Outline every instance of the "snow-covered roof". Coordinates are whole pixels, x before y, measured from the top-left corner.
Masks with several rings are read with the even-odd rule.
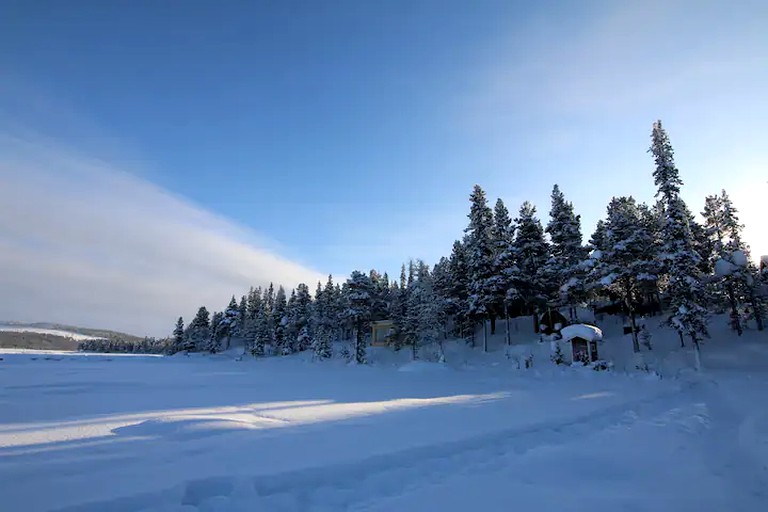
[[[603,336],[602,331],[596,326],[585,324],[572,324],[561,329],[560,333],[563,340],[568,341],[578,337],[590,341],[597,341],[602,340]]]

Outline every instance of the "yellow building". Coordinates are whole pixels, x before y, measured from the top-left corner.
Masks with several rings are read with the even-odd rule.
[[[371,346],[387,346],[390,342],[390,338],[393,332],[393,322],[390,320],[381,320],[377,321],[371,322]]]

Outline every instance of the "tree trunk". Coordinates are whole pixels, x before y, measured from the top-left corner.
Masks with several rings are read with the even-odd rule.
[[[681,348],[682,346],[684,348],[685,346],[683,333],[679,331],[678,332],[681,344]]]
[[[360,356],[362,343],[363,332],[362,325],[362,321],[358,317],[357,324],[355,344],[355,358],[357,363],[362,363]]]
[[[495,315],[489,315],[490,320],[491,334],[491,335],[495,335],[496,331],[496,319]]]
[[[762,306],[759,302],[755,294],[753,289],[750,289],[750,302],[753,310],[758,331],[764,331],[764,324],[762,314]]]
[[[484,319],[483,322],[483,350],[484,352],[488,352],[488,340],[487,323]]]
[[[700,345],[698,340],[695,336],[691,336],[694,345],[695,363],[695,367],[696,371],[701,371],[701,362]]]
[[[537,335],[540,332],[539,321],[538,311],[535,307],[533,310],[532,316],[533,314],[534,331]]]
[[[630,317],[630,324],[632,336],[633,348],[634,353],[640,353],[640,347],[638,337],[636,322],[635,314],[634,310],[630,305],[629,309]]]
[[[505,334],[506,338],[506,344],[507,346],[511,345],[510,319],[508,311],[506,311],[505,320],[506,326],[506,330]]]
[[[731,327],[737,332],[738,336],[743,336],[743,331],[740,320],[737,307],[737,303],[732,283],[728,283],[727,288],[727,292],[729,303],[731,307]]]

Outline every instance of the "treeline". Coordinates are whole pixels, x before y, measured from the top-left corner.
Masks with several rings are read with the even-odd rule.
[[[81,341],[78,345],[78,351],[87,352],[109,353],[148,354],[173,354],[174,348],[170,338],[162,338],[146,337],[140,340],[128,340],[119,338],[92,339]]]
[[[171,342],[171,351],[217,351],[228,348],[232,338],[243,338],[246,350],[255,356],[280,355],[311,349],[320,359],[331,357],[333,340],[354,339],[350,356],[359,363],[365,363],[367,336],[371,321],[392,319],[394,326],[390,341],[395,348],[409,347],[416,359],[420,346],[452,337],[462,337],[474,344],[476,326],[483,325],[483,348],[487,350],[487,324],[493,334],[498,319],[531,314],[538,329],[538,315],[547,308],[569,309],[573,320],[576,306],[609,303],[627,315],[632,323],[634,350],[641,350],[634,321],[638,311],[664,307],[667,324],[679,332],[681,343],[688,339],[697,347],[708,334],[709,313],[730,309],[733,328],[741,334],[744,309],[762,330],[766,307],[766,275],[751,262],[736,209],[725,191],[705,198],[702,214],[703,222],[699,223],[680,195],[682,184],[669,139],[660,121],[653,124],[650,149],[655,165],[652,175],[657,189],[656,202],[648,206],[631,197],[614,197],[608,204],[606,215],[585,245],[579,216],[556,184],[553,188],[548,222],[544,226],[531,202],[523,202],[514,220],[500,198],[492,209],[481,186],[475,186],[470,196],[469,222],[462,237],[453,244],[452,253],[432,266],[414,260],[403,266],[398,280],[384,273],[355,271],[340,285],[330,275],[326,283],[318,283],[314,294],[302,283],[288,295],[284,287],[253,288],[237,302],[234,296],[224,311],[211,314],[202,306],[187,327],[179,317]]]

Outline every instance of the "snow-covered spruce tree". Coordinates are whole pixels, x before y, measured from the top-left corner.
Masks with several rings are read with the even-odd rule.
[[[271,284],[269,288],[264,289],[259,308],[255,310],[254,317],[256,336],[252,354],[256,357],[260,357],[265,355],[267,345],[272,345],[274,330],[272,326],[272,308],[274,304],[274,292]]]
[[[285,289],[281,286],[279,286],[275,296],[273,313],[274,329],[274,333],[273,337],[274,343],[273,352],[277,355],[287,355],[292,352],[292,348],[287,337],[286,329],[287,323],[287,301]]]
[[[287,342],[292,348],[291,352],[298,350],[297,344],[298,334],[300,329],[299,322],[299,314],[297,306],[297,298],[296,289],[293,289],[287,301],[286,312],[286,320],[285,333]]]
[[[544,236],[544,230],[539,220],[536,216],[536,208],[526,200],[521,206],[518,217],[515,221],[517,228],[514,245],[517,262],[517,269],[513,278],[514,287],[523,303],[525,310],[534,317],[534,326],[537,333],[539,329],[538,316],[538,308],[545,304],[551,284],[546,282],[545,275],[545,266],[549,258],[549,248]]]
[[[253,354],[255,347],[258,334],[258,324],[256,318],[248,315],[247,314],[242,330],[244,353],[249,353]]]
[[[447,303],[448,313],[453,316],[455,334],[464,339],[474,339],[473,333],[474,325],[469,314],[469,275],[466,246],[461,240],[455,240],[448,265],[449,282],[447,289],[448,298]]]
[[[658,188],[657,195],[664,208],[666,221],[663,232],[663,251],[668,278],[668,286],[667,291],[670,299],[671,311],[668,321],[681,335],[690,337],[694,344],[698,367],[699,363],[700,340],[707,335],[708,313],[701,303],[703,299],[703,289],[700,268],[700,255],[694,250],[693,241],[689,224],[689,211],[684,202],[679,196],[680,188],[683,183],[674,162],[674,153],[666,131],[662,127],[661,122],[657,120],[652,129],[652,142],[649,152],[653,154],[656,167],[653,174],[655,183]]]
[[[391,293],[392,299],[392,305],[390,309],[391,317],[393,324],[393,334],[394,350],[400,350],[406,342],[407,334],[407,324],[408,282],[405,263],[401,267],[399,284],[396,283]]]
[[[206,349],[206,346],[210,336],[210,316],[208,311],[204,306],[199,308],[198,312],[188,327],[187,336],[187,342],[186,351],[201,351]]]
[[[230,349],[231,339],[234,336],[239,336],[240,314],[240,308],[234,296],[233,295],[230,301],[222,316],[221,320],[217,326],[219,332],[219,336],[224,342],[224,350]]]
[[[465,229],[465,242],[469,280],[468,285],[469,294],[467,303],[469,317],[476,322],[482,322],[483,330],[483,350],[487,352],[488,346],[487,320],[492,318],[493,311],[494,295],[492,286],[494,250],[492,237],[493,221],[493,213],[488,205],[485,193],[479,185],[475,185],[470,200],[469,226]]]
[[[225,332],[227,329],[224,313],[215,311],[211,318],[211,321],[209,337],[206,343],[206,349],[209,353],[214,354],[220,351],[221,347],[221,339],[225,336]]]
[[[171,351],[174,353],[182,351],[185,349],[185,333],[183,317],[179,317],[175,326],[173,333],[173,342]]]
[[[423,293],[423,287],[427,285],[426,280],[430,279],[429,271],[428,267],[422,260],[409,262],[409,275],[412,276],[408,279],[407,290],[405,297],[405,314],[403,330],[404,339],[404,343],[411,347],[413,360],[418,359],[418,347],[422,341],[420,330],[419,330],[423,306],[422,301],[434,298],[428,297]],[[424,283],[420,282],[422,280],[426,281]]]
[[[612,199],[607,208],[605,248],[597,254],[593,254],[594,265],[589,276],[590,281],[596,286],[613,294],[621,299],[630,319],[634,352],[640,352],[640,347],[637,333],[636,308],[644,283],[648,281],[656,281],[658,277],[654,272],[655,265],[654,260],[655,255],[652,250],[652,237],[643,221],[642,209],[632,197],[621,197]]]
[[[735,330],[741,335],[742,329],[738,308],[740,304],[749,304],[758,329],[763,330],[763,319],[765,315],[765,304],[759,293],[760,282],[758,269],[750,259],[749,247],[743,242],[742,235],[743,225],[739,222],[738,211],[724,189],[721,196],[709,196],[703,213],[707,233],[710,237],[717,260],[715,266],[720,282],[721,293],[726,296],[731,309],[731,321]]]
[[[448,321],[450,314],[450,282],[449,259],[443,256],[434,266],[432,272],[434,299],[437,308],[443,340],[448,339]]]
[[[332,333],[334,339],[339,339],[343,336],[346,320],[344,317],[345,305],[340,284],[333,282],[330,275],[326,284],[325,293],[327,304],[327,311],[329,322],[333,330]]]
[[[492,273],[488,283],[494,297],[492,307],[494,314],[492,321],[492,334],[495,334],[495,316],[501,316],[505,317],[505,329],[506,343],[510,344],[510,335],[509,316],[510,302],[516,295],[512,279],[516,271],[515,260],[515,250],[513,245],[515,228],[508,211],[502,200],[498,198],[494,210],[494,221],[491,233],[494,253],[492,261]]]
[[[294,328],[298,330],[298,336],[296,344],[297,350],[302,351],[309,349],[312,345],[313,327],[312,323],[313,303],[309,288],[305,283],[301,283],[297,286],[296,297],[296,302],[293,320],[294,324]]]
[[[434,281],[427,265],[420,261],[417,267],[417,276],[412,288],[409,298],[409,309],[415,321],[415,341],[413,345],[413,360],[417,359],[418,354],[417,350],[419,345],[426,345],[437,343],[439,352],[438,357],[440,362],[445,362],[445,357],[442,342],[442,332],[441,303],[434,289]]]
[[[595,231],[592,235],[589,241],[589,249],[593,251],[602,251],[606,249],[608,244],[607,239],[607,235],[606,228],[604,220],[598,220]]]
[[[333,330],[327,326],[321,326],[316,329],[312,344],[315,358],[321,360],[327,359],[331,358],[333,354],[332,350]]]
[[[708,312],[701,304],[704,295],[702,277],[698,267],[699,263],[699,256],[692,246],[690,231],[687,224],[687,217],[683,200],[678,197],[668,203],[667,214],[668,225],[665,235],[665,256],[668,262],[668,293],[672,310],[668,321],[681,335],[687,336],[693,341],[696,351],[698,367],[699,343],[704,337],[708,337]]]
[[[238,308],[238,312],[236,325],[231,333],[231,336],[238,337],[244,336],[245,328],[245,320],[247,319],[248,309],[247,301],[248,299],[246,295],[243,295],[239,303]]]
[[[340,291],[334,283],[332,275],[329,275],[322,293],[322,300],[318,303],[319,299],[316,298],[318,313],[319,323],[330,330],[330,336],[332,340],[337,339],[340,335],[342,323],[341,314],[341,302]]]
[[[652,144],[648,151],[654,156],[655,168],[653,172],[654,182],[658,189],[656,195],[665,210],[669,207],[671,202],[680,196],[680,188],[683,184],[678,171],[674,163],[674,152],[667,134],[660,120],[653,124],[652,133]]]
[[[312,337],[312,347],[314,354],[314,358],[322,360],[332,357],[332,345],[334,328],[333,321],[330,317],[327,294],[332,292],[333,288],[332,283],[332,279],[329,275],[329,282],[331,282],[330,291],[324,290],[321,282],[318,281],[311,315]]]
[[[389,284],[387,279],[374,269],[369,271],[369,278],[372,284],[372,310],[371,314],[372,320],[382,320],[388,317],[387,293]]]
[[[266,327],[269,331],[268,341],[265,342],[271,344],[274,342],[275,323],[274,313],[275,307],[275,290],[272,282],[265,290],[263,299],[264,307],[266,314],[265,318],[266,320]]]
[[[371,315],[372,303],[372,290],[373,286],[368,275],[358,271],[353,271],[346,283],[344,298],[347,306],[344,316],[353,323],[355,332],[355,338],[354,359],[359,364],[364,364],[367,362],[366,353],[366,331],[369,325]]]
[[[260,287],[254,288],[252,286],[247,296],[247,308],[246,317],[253,320],[256,316],[258,311],[262,309],[262,291]]]
[[[559,305],[569,305],[571,320],[575,319],[575,308],[576,304],[585,300],[584,274],[580,265],[587,255],[587,251],[583,244],[580,216],[575,214],[573,204],[567,200],[556,183],[552,189],[550,219],[545,230],[549,234],[551,242],[551,256],[547,263],[546,273],[555,285],[555,294],[551,299]]]

